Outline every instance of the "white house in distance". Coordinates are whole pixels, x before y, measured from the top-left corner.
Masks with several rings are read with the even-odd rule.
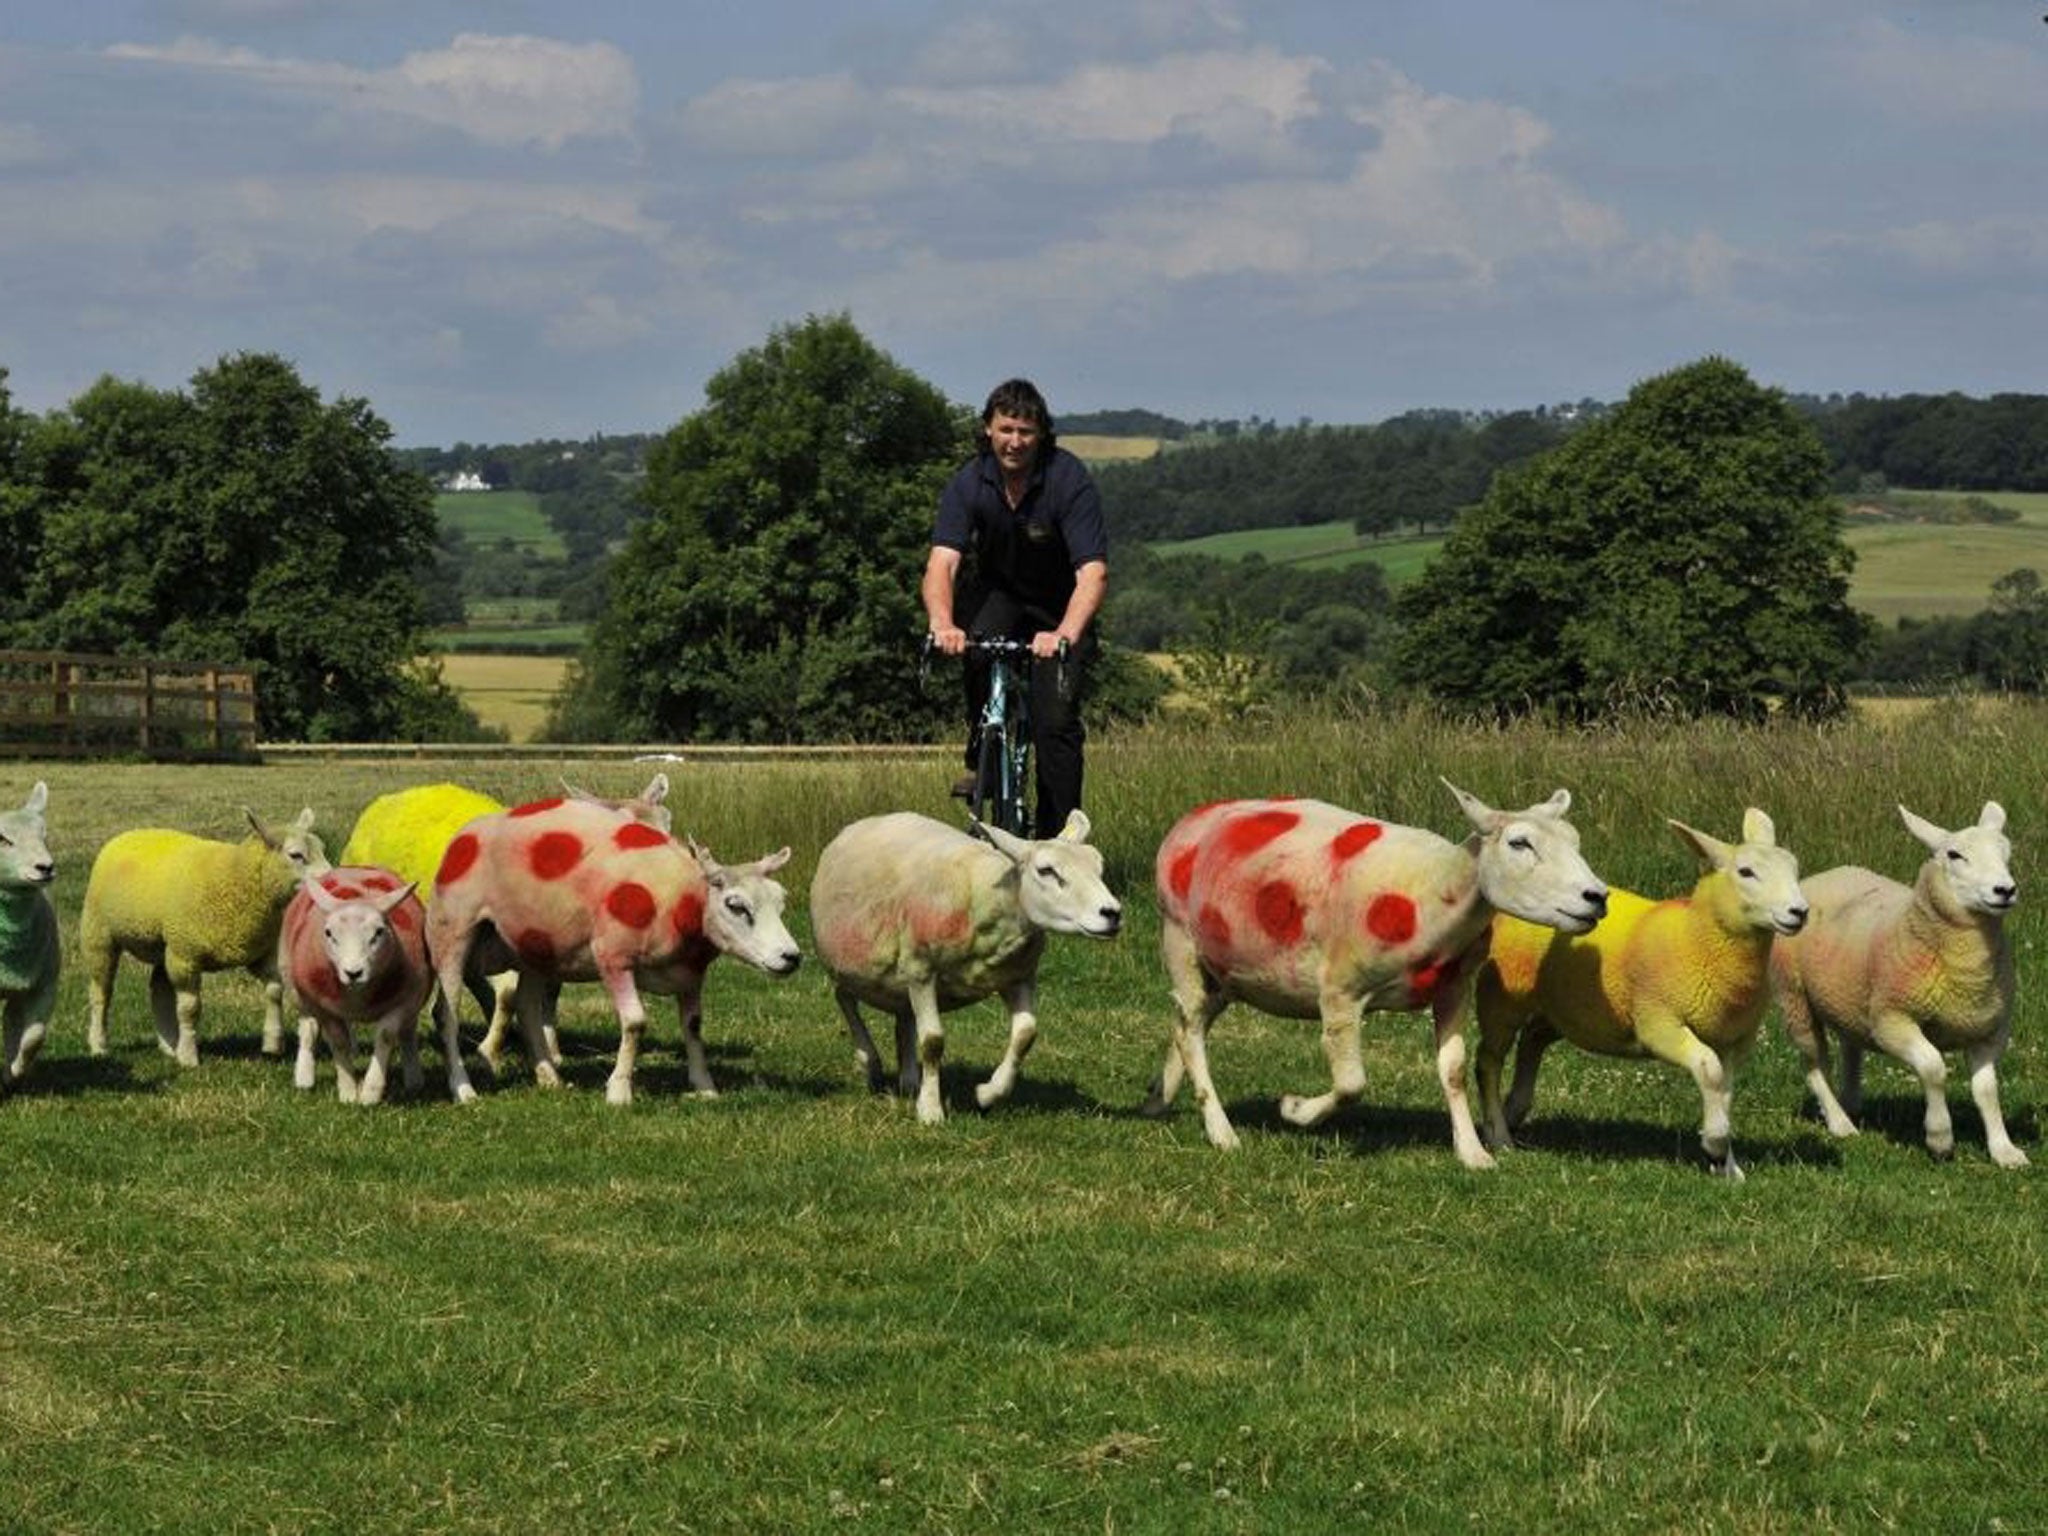
[[[449,476],[444,483],[444,489],[453,492],[481,492],[489,489],[479,472],[472,469],[462,469]]]

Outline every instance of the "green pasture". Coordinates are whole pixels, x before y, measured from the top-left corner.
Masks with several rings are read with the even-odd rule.
[[[1576,734],[1450,727],[1422,718],[1292,716],[1228,728],[1154,727],[1092,744],[1088,803],[1128,920],[1114,941],[1052,940],[1037,1007],[1042,1033],[1014,1102],[985,1115],[971,1107],[1005,1032],[992,1002],[951,1015],[942,1128],[855,1084],[843,1027],[815,965],[780,983],[720,961],[707,986],[705,1033],[722,1098],[686,1099],[671,1008],[659,999],[632,1109],[603,1103],[616,1028],[593,986],[563,995],[569,1087],[545,1093],[516,1058],[495,1085],[477,1064],[480,1102],[454,1107],[429,1044],[425,1092],[367,1111],[292,1089],[289,1067],[258,1055],[258,991],[239,975],[208,980],[200,1068],[181,1072],[157,1052],[134,965],[118,983],[108,1058],[83,1053],[84,986],[72,955],[51,1042],[27,1083],[0,1102],[11,1174],[0,1197],[0,1423],[10,1531],[996,1531],[2025,1531],[2048,1526],[2048,1491],[2028,1449],[2048,1433],[2048,1288],[2043,1288],[2048,903],[2030,882],[2048,863],[2048,711],[1962,703],[1831,729],[1645,725]],[[1377,1015],[1366,1024],[1367,1100],[1313,1133],[1280,1122],[1278,1095],[1327,1083],[1315,1025],[1231,1009],[1214,1031],[1214,1072],[1245,1146],[1213,1152],[1190,1105],[1157,1123],[1135,1113],[1168,1039],[1150,855],[1181,811],[1221,795],[1304,793],[1462,836],[1441,772],[1497,803],[1526,804],[1568,785],[1588,858],[1610,880],[1661,895],[1692,879],[1667,815],[1731,837],[1747,804],[1765,806],[1808,870],[1850,860],[1909,876],[1920,858],[1894,803],[1953,825],[1996,796],[2012,813],[2021,998],[2003,1100],[2033,1170],[1994,1169],[1960,1072],[1951,1081],[1959,1154],[1938,1165],[1920,1147],[1918,1089],[1900,1067],[1872,1063],[1865,1134],[1837,1144],[1805,1113],[1795,1057],[1772,1023],[1734,1099],[1742,1186],[1708,1178],[1696,1158],[1697,1091],[1667,1068],[1551,1052],[1524,1144],[1486,1175],[1457,1166],[1420,1016]],[[605,794],[637,790],[656,764],[398,759],[241,767],[6,764],[0,802],[47,778],[67,944],[96,847],[141,822],[236,836],[243,802],[278,820],[311,803],[337,845],[362,804],[389,788],[454,777],[510,802],[555,792],[563,775]],[[792,925],[809,948],[803,896],[823,842],[856,816],[905,806],[950,819],[950,764],[924,760],[666,764],[680,828],[732,860],[791,845]]]
[[[546,559],[563,559],[567,549],[543,514],[539,494],[526,491],[504,490],[480,492],[441,492],[435,496],[435,512],[441,524],[458,529],[472,546],[491,547],[503,540]]]

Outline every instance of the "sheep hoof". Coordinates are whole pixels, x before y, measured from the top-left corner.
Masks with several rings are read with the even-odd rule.
[[[633,1097],[632,1085],[628,1082],[613,1081],[607,1083],[606,1094],[607,1102],[613,1106],[626,1107],[631,1105]]]
[[[999,1089],[992,1083],[984,1083],[975,1086],[974,1093],[977,1106],[985,1111],[1008,1097],[1008,1089]]]
[[[2005,1169],[2017,1169],[2029,1166],[2030,1161],[2026,1153],[2015,1146],[2007,1145],[1993,1150],[1991,1154],[1994,1164]]]
[[[1928,1149],[1931,1157],[1936,1161],[1945,1162],[1953,1160],[1955,1153],[1953,1140],[1939,1144],[1932,1142],[1928,1142]]]
[[[720,1091],[714,1086],[708,1084],[701,1087],[693,1087],[688,1090],[686,1096],[693,1099],[704,1101],[717,1100],[720,1096]]]
[[[476,1101],[478,1097],[477,1092],[471,1084],[464,1082],[455,1092],[455,1101],[459,1104],[468,1104]]]

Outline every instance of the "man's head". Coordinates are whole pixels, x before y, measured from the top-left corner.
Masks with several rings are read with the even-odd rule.
[[[1056,442],[1053,419],[1042,395],[1030,381],[1016,377],[998,385],[990,394],[982,412],[976,446],[983,451],[994,452],[1007,468],[1021,467],[1012,461],[1021,453],[1024,468],[1051,454]]]

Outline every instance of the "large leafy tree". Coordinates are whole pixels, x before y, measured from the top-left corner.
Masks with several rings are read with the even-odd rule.
[[[197,373],[186,392],[103,379],[64,409],[33,422],[18,445],[11,474],[12,518],[35,529],[34,557],[21,567],[19,590],[0,612],[0,633],[12,644],[255,664],[261,730],[281,738],[372,739],[409,734],[425,719],[447,728],[452,695],[413,662],[423,639],[422,601],[412,575],[433,552],[435,524],[430,484],[396,464],[388,450],[389,428],[359,399],[324,402],[284,359],[240,353]]]
[[[1399,599],[1398,671],[1444,701],[1501,715],[1541,709],[1579,720],[1649,702],[1690,712],[1760,716],[1774,699],[1802,712],[1825,713],[1841,707],[1843,686],[1869,627],[1846,601],[1852,562],[1828,488],[1828,462],[1816,435],[1777,392],[1757,385],[1730,360],[1709,358],[1640,384],[1622,406],[1525,468],[1500,475],[1481,504],[1462,517],[1436,561]]]
[[[649,739],[788,741],[872,739],[930,730],[958,704],[951,696],[917,690],[914,644],[923,629],[917,590],[939,487],[966,450],[964,424],[941,394],[868,343],[846,316],[814,317],[779,330],[710,379],[704,409],[680,422],[651,451],[644,495],[649,514],[608,569],[607,599],[568,697],[556,709],[557,729]]]

